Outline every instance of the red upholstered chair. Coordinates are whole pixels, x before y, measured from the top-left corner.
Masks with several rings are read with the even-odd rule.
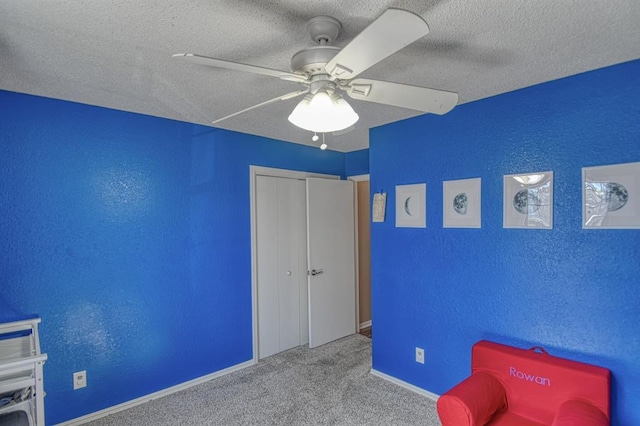
[[[443,426],[606,426],[610,424],[610,372],[606,369],[549,355],[541,347],[525,350],[482,340],[472,347],[472,375],[448,391],[438,399],[437,410]]]

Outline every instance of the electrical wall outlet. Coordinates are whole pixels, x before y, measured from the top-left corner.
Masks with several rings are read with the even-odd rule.
[[[86,370],[82,371],[81,371],[73,373],[73,389],[75,390],[86,387],[87,385]]]
[[[415,349],[415,358],[416,362],[423,364],[424,364],[424,349],[417,347]]]

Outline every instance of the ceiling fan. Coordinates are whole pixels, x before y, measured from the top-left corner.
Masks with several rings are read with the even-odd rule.
[[[198,64],[258,74],[293,82],[302,85],[302,89],[279,96],[216,120],[214,124],[256,108],[305,95],[289,117],[289,121],[300,128],[317,133],[336,132],[346,133],[359,118],[357,114],[340,94],[344,92],[352,99],[406,108],[428,113],[445,114],[458,103],[458,93],[398,83],[356,77],[372,66],[427,34],[429,30],[427,23],[418,15],[405,10],[389,8],[342,49],[328,45],[339,35],[342,25],[337,19],[327,16],[318,16],[307,22],[307,30],[318,45],[300,51],[291,58],[291,72],[283,71],[188,53],[174,54],[174,58],[182,58]]]

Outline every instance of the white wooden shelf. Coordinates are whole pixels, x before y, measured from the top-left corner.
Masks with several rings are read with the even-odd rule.
[[[39,317],[34,319],[0,324],[0,377],[0,397],[11,398],[18,392],[20,396],[0,407],[0,417],[9,413],[20,410],[25,411],[33,426],[44,426],[44,402],[43,367],[48,355],[41,353],[38,332]]]

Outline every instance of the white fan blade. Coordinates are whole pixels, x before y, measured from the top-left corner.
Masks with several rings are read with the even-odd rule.
[[[325,69],[331,75],[342,80],[351,79],[370,67],[427,34],[429,30],[427,23],[420,16],[404,10],[391,8],[386,11],[359,34],[330,61],[326,64]]]
[[[353,99],[372,102],[406,108],[441,115],[446,113],[455,107],[458,101],[458,95],[457,93],[404,84],[368,79],[356,79],[351,81],[347,89],[347,94]]]
[[[264,106],[280,101],[291,99],[300,96],[309,92],[308,88],[303,90],[297,91],[286,94],[266,101],[250,107],[237,112],[232,114],[216,120],[211,123],[215,124],[227,119],[238,115],[256,108]]]
[[[171,55],[175,58],[184,58],[194,63],[221,68],[241,71],[264,75],[278,78],[285,80],[303,83],[308,81],[308,78],[305,76],[283,71],[257,66],[224,60],[188,53],[182,53]]]

